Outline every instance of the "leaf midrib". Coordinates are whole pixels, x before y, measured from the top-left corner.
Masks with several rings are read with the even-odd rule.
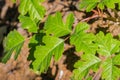
[[[65,31],[70,32],[72,31],[68,29],[67,30],[67,26],[66,28],[64,24],[63,25],[59,25],[57,24],[57,27],[56,24],[54,23],[51,24],[54,26],[56,26],[57,29],[59,29],[59,28]]]
[[[64,41],[61,40],[58,44],[58,45],[57,45],[53,47],[46,53],[49,53],[45,55],[45,56],[41,61],[41,62],[38,67],[41,65],[44,60],[45,58],[46,60],[46,58],[49,54],[51,52],[57,47],[59,46],[59,44],[60,44]]]
[[[96,59],[96,62],[95,62],[90,65],[89,64],[86,68],[82,68],[84,69],[80,72],[82,72],[86,70],[97,63],[99,63],[101,61]],[[89,62],[94,62],[92,60]],[[79,69],[80,69],[80,68],[79,67]]]

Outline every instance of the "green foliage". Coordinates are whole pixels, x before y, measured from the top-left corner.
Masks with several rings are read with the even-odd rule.
[[[99,63],[101,60],[99,58],[92,54],[86,54],[81,56],[82,58],[80,61],[76,62],[74,66],[76,66],[74,67],[78,69],[75,69],[73,73],[74,73],[74,80],[81,80],[87,76],[89,72],[90,68],[91,68],[95,65]]]
[[[77,78],[81,80],[81,79],[86,78],[86,75],[89,74],[89,70],[93,68],[93,65],[94,67],[94,68],[99,69],[101,66],[102,70],[102,79],[109,80],[117,80],[120,76],[120,68],[115,65],[120,65],[119,61],[120,59],[120,53],[119,53],[120,47],[120,41],[117,40],[113,38],[111,34],[109,33],[105,35],[104,36],[103,32],[99,32],[96,36],[96,41],[95,39],[94,44],[96,44],[98,48],[94,49],[97,51],[98,56],[96,56],[93,54],[86,54],[86,51],[84,55],[83,53],[82,59],[75,64],[76,69],[74,71],[74,79],[77,80]],[[97,65],[96,68],[94,65]],[[118,54],[114,54],[117,53],[118,53]],[[101,64],[98,64],[99,63]]]
[[[82,51],[86,53],[93,53],[93,55],[96,51],[96,47],[97,48],[95,44],[93,44],[94,39],[95,41],[95,36],[91,33],[89,33],[89,34],[85,32],[89,27],[90,26],[86,23],[81,22],[80,24],[79,22],[75,29],[74,33],[71,35],[70,39],[70,43],[74,45],[75,45],[76,51],[78,52]]]
[[[35,22],[36,21],[34,21],[29,17],[20,15],[19,18],[20,21],[22,25],[23,30],[24,29],[26,29],[30,32],[32,32],[37,33],[38,27]]]
[[[64,45],[64,40],[57,38],[58,37],[46,36],[45,34],[49,34],[50,33],[46,33],[44,34],[44,33],[40,31],[40,34],[38,31],[38,27],[37,27],[39,22],[43,17],[45,13],[45,11],[44,7],[39,4],[40,3],[44,1],[45,0],[21,0],[21,3],[19,7],[19,10],[21,14],[19,17],[19,19],[22,24],[22,26],[23,28],[28,30],[28,32],[37,33],[39,34],[36,34],[32,37],[30,41],[29,46],[31,48],[30,53],[31,53],[29,57],[31,61],[32,60],[33,60],[32,65],[33,70],[39,73],[46,71],[49,66],[52,57],[53,55],[56,61],[61,57],[63,51]],[[68,15],[67,19],[66,20],[66,24],[63,23],[62,18],[60,13],[56,13],[55,17],[49,16],[49,17],[45,23],[44,31],[45,30],[47,31],[45,32],[49,32],[51,33],[50,29],[54,28],[55,29],[57,30],[53,30],[51,31],[55,31],[56,34],[55,35],[57,34],[57,36],[63,36],[70,33],[71,31],[71,26],[72,26],[74,19],[73,14]],[[61,33],[57,33],[59,30],[60,32]],[[72,18],[73,20],[71,20]],[[31,55],[32,53],[32,57]]]
[[[16,54],[15,55],[15,60],[20,52],[22,46],[24,42],[24,40],[23,36],[21,36],[15,29],[13,32],[12,30],[6,38],[4,42],[4,46],[6,54],[2,60],[2,62],[4,62],[5,63],[10,57],[13,52],[13,50]]]
[[[96,35],[96,41],[95,41],[99,48],[97,51],[99,53],[101,53],[99,54],[107,57],[109,57],[116,52],[119,51],[120,42],[118,40],[114,39],[113,38],[111,34],[109,32],[105,37],[103,33],[104,32],[100,32],[100,33]]]
[[[106,79],[106,80],[117,80],[120,77],[120,68],[115,65],[120,65],[119,63],[116,63],[116,61],[114,60],[115,57],[119,57],[120,60],[120,56],[116,55],[115,57],[112,58],[108,58],[101,65],[103,69],[103,71],[102,71],[102,79]],[[115,61],[115,62],[114,61]],[[115,63],[116,63],[116,64]]]
[[[94,76],[89,75],[90,70],[91,70],[95,73],[101,69],[102,69],[101,74],[101,79],[104,80],[117,80],[120,76],[120,68],[118,67],[120,64],[120,42],[118,39],[114,39],[112,35],[109,33],[105,35],[103,32],[96,33],[96,35],[92,33],[87,32],[88,28],[89,30],[89,26],[87,23],[83,22],[78,23],[73,29],[72,26],[74,22],[74,17],[73,13],[70,13],[67,17],[65,22],[63,22],[61,13],[60,12],[56,12],[55,16],[49,15],[43,27],[39,29],[39,25],[40,21],[44,18],[45,12],[45,8],[40,4],[45,0],[20,0],[20,4],[19,9],[20,14],[19,19],[22,25],[22,28],[27,29],[32,35],[29,44],[28,44],[30,49],[29,60],[32,60],[31,67],[36,73],[41,73],[47,70],[50,64],[51,59],[52,57],[57,61],[58,61],[64,51],[64,43],[66,42],[75,47],[75,51],[78,52],[82,52],[84,53],[80,56],[80,60],[77,61],[74,66],[75,68],[73,71],[73,75],[72,79],[75,80],[84,80],[82,79],[88,80],[92,80]],[[24,42],[24,38],[18,32],[14,30],[15,31],[10,32],[4,42],[4,45],[6,54],[2,61],[5,62],[9,59],[13,51],[15,51],[15,59],[16,59],[19,53]],[[80,9],[84,8],[87,10],[85,11],[90,11],[97,6],[99,8],[103,10],[105,6],[109,8],[115,8],[115,3],[119,3],[120,1],[120,0],[82,0],[80,4]]]
[[[17,2],[15,1],[17,0],[12,0],[13,3]]]
[[[66,24],[63,23],[61,14],[58,12],[54,15],[56,16],[49,16],[45,23],[45,25],[44,29],[45,29],[47,34],[50,34],[54,36],[59,37],[64,36],[70,33],[71,33],[71,29],[74,19],[74,17],[72,13],[68,15],[67,19],[66,20]]]
[[[24,29],[28,29],[29,32],[37,33],[38,27],[39,24],[38,24],[40,20],[42,20],[45,14],[45,9],[41,4],[41,2],[45,1],[43,0],[20,0],[20,4],[19,9],[20,14],[19,19],[22,24],[22,26]]]
[[[19,10],[21,14],[22,15],[26,15],[28,12],[29,14],[31,18],[31,19],[36,20],[34,19],[41,20],[44,16],[45,12],[45,8],[41,5],[39,3],[43,2],[43,0],[20,0],[21,2],[20,3]]]
[[[106,60],[104,62],[103,61],[101,65],[103,69],[102,76],[103,79],[110,80],[117,80],[118,77],[120,77],[119,74],[120,76],[120,69],[116,66],[114,65],[120,65],[119,63],[116,63],[117,60],[118,60],[118,56],[120,59],[120,56],[119,55],[115,55],[115,52],[116,54],[119,50],[120,46],[120,42],[117,40],[112,38],[111,34],[110,33],[105,36],[104,35],[101,31],[96,37],[97,37],[96,44],[98,44],[99,49],[97,51],[100,55],[105,56]],[[116,61],[115,58],[117,58],[117,59]]]
[[[79,9],[81,9],[85,8],[87,12],[91,11],[92,9],[96,7],[96,6],[99,1],[100,0],[82,0],[79,5]]]
[[[45,45],[40,45],[36,47],[36,49],[34,53],[35,61],[31,64],[33,65],[33,69],[36,71],[40,71],[40,73],[45,71],[45,69],[46,71],[49,66],[52,56],[54,55],[55,60],[57,61],[61,56],[63,52],[64,46],[64,40],[56,38],[57,37],[45,36],[44,36],[42,40],[44,44]]]
[[[19,13],[20,11],[21,15],[23,15],[27,14],[29,5],[29,0],[20,0]]]
[[[107,9],[108,8],[114,9],[115,8],[115,4],[118,3],[119,5],[120,1],[120,0],[82,0],[79,5],[79,9],[81,10],[81,9],[85,8],[87,12],[91,11],[92,10],[96,7],[101,8],[99,9],[104,9],[106,5]],[[120,8],[120,5],[119,6]]]

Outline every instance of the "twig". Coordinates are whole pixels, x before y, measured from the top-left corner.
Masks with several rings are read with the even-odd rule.
[[[99,18],[101,16],[97,15],[93,15],[93,16],[86,18],[82,20],[81,21],[81,22],[88,21],[95,18]]]
[[[102,70],[101,66],[94,76],[92,80],[100,80],[101,75],[102,71]]]

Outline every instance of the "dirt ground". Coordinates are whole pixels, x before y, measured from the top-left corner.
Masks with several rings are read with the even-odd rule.
[[[10,59],[6,64],[0,63],[0,80],[70,80],[71,75],[74,68],[73,66],[76,61],[78,60],[80,55],[77,54],[79,53],[74,52],[74,48],[67,44],[65,44],[65,50],[61,59],[60,59],[56,64],[52,58],[51,64],[47,72],[44,73],[40,75],[35,74],[29,67],[30,63],[27,59],[29,52],[28,45],[28,40],[26,40],[19,56],[17,60],[13,60],[14,52]],[[97,33],[101,30],[105,33],[111,32],[113,36],[117,36],[120,32],[120,26],[119,28],[120,23],[118,17],[120,15],[120,11],[116,11],[108,9],[106,9],[102,12],[99,13],[97,9],[96,9],[91,12],[80,11],[78,8],[78,4],[80,0],[46,0],[43,4],[45,7],[47,11],[45,17],[42,21],[43,24],[48,15],[54,15],[55,12],[58,11],[62,13],[63,20],[65,20],[66,16],[71,12],[73,12],[75,16],[75,20],[73,26],[73,27],[79,22],[88,22],[89,25],[90,23],[90,29],[87,31],[90,32]],[[0,57],[2,57],[4,48],[2,46],[2,41],[3,39],[11,30],[16,29],[24,36],[27,38],[28,34],[25,30],[22,29],[19,22],[17,18],[19,15],[18,9],[19,1],[20,0],[17,0],[17,2],[18,3],[14,4],[9,0],[0,0],[0,29],[3,29],[1,33],[0,31],[0,34],[4,34],[5,35],[0,35]]]

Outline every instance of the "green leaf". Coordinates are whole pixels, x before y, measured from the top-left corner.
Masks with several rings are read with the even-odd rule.
[[[41,20],[44,16],[45,12],[45,8],[41,5],[39,4],[39,0],[30,0],[29,8],[29,12],[31,19],[35,19],[34,20],[36,19]]]
[[[100,3],[104,4],[103,5],[108,7],[109,8],[114,9],[115,8],[115,4],[118,3],[119,5],[120,1],[120,0],[102,0]]]
[[[99,3],[103,3],[103,5],[107,6],[109,8],[114,9],[115,7],[115,3],[117,3],[113,0],[103,0]]]
[[[17,2],[15,1],[17,0],[12,0],[13,3]]]
[[[120,3],[118,3],[118,8],[120,11]]]
[[[45,29],[47,34],[51,34],[57,37],[59,37],[67,35],[67,34],[71,33],[71,29],[73,21],[74,21],[73,16],[73,14],[68,15],[66,23],[66,25],[63,23],[61,14],[58,12],[54,15],[56,16],[49,16],[46,22],[45,23],[44,29]],[[71,19],[72,19],[72,20],[71,21]]]
[[[88,12],[94,9],[97,3],[94,3],[93,5],[93,3],[86,8],[86,12]]]
[[[103,72],[102,73],[102,79],[109,80],[117,80],[120,76],[120,67],[119,69],[116,65],[115,67],[114,60],[110,58],[107,59],[107,60],[102,63]],[[120,56],[119,59],[120,61]],[[119,65],[120,65],[120,64],[119,63]]]
[[[120,54],[119,54],[117,55],[113,58],[113,61],[115,65],[120,65]]]
[[[71,30],[72,27],[71,26],[73,25],[74,19],[74,14],[72,13],[70,13],[67,17],[65,26],[69,28],[67,29]]]
[[[45,12],[45,8],[39,3],[43,2],[43,0],[20,0],[20,3],[19,10],[21,14],[22,15],[26,15],[29,11],[29,14],[31,18],[31,19],[35,20],[38,19],[36,20],[41,20],[44,16]]]
[[[34,55],[35,49],[36,51],[36,46],[44,45],[44,42],[43,44],[42,40],[45,35],[45,33],[39,32],[41,33],[34,34],[30,40],[29,44],[30,52],[29,50],[30,53],[28,57],[28,60],[30,60],[34,61],[35,60]],[[34,66],[30,65],[31,68],[34,68],[32,67]]]
[[[22,24],[22,28],[27,29],[28,29],[29,32],[32,32],[37,33],[38,28],[35,22],[29,17],[20,15],[19,18],[19,19]]]
[[[56,61],[60,58],[63,52],[64,46],[64,40],[59,39],[55,37],[49,36],[44,36],[42,40],[44,44],[44,45],[37,46],[34,54],[35,60],[32,64],[33,65],[33,69],[36,71],[39,71],[40,73],[45,71],[45,69],[46,71],[50,63],[52,55],[53,56],[54,55]]]
[[[105,7],[103,3],[102,2],[98,4],[98,7],[103,10]]]
[[[8,35],[4,42],[4,46],[6,54],[3,58],[2,61],[3,62],[5,62],[3,63],[7,62],[7,59],[8,61],[10,57],[14,50],[16,54],[15,55],[15,60],[20,52],[22,46],[24,42],[24,40],[23,36],[19,34],[16,30],[13,31],[11,31]]]
[[[99,9],[104,9],[106,5],[107,9],[108,8],[114,9],[115,8],[115,4],[118,3],[119,5],[120,1],[120,0],[82,0],[79,5],[80,10],[84,8],[85,8],[86,11],[89,12],[95,8],[96,7],[101,8]]]
[[[86,53],[95,53],[97,48],[98,47],[94,44],[93,43],[94,39],[95,41],[95,36],[91,33],[89,33],[89,34],[84,31],[87,30],[89,27],[90,26],[86,23],[82,22],[80,23],[76,26],[75,31],[71,36],[70,38],[70,42],[73,46],[74,44],[77,52],[78,52],[82,51]]]
[[[30,0],[20,0],[19,11],[21,14],[21,15],[25,15],[28,11],[29,7],[28,9],[30,2]]]
[[[40,2],[44,2],[46,0],[37,0]]]
[[[84,8],[85,8],[87,12],[91,11],[92,9],[96,7],[96,6],[99,1],[100,0],[82,0],[79,5],[80,10]]]
[[[81,60],[75,63],[74,67],[78,69],[75,69],[73,72],[74,76],[74,80],[81,80],[86,77],[86,76],[91,68],[92,67],[97,64],[101,62],[101,60],[92,54],[87,54],[80,56],[83,58]]]
[[[31,44],[40,44],[38,45],[42,44],[42,39],[45,34],[44,33],[40,33],[38,34],[34,34],[30,40],[29,46],[32,47],[34,46]]]
[[[118,52],[120,44],[120,42],[118,40],[114,39],[113,38],[111,34],[109,33],[105,36],[103,32],[99,32],[96,36],[96,41],[95,41],[99,48],[98,48],[97,52],[101,54],[102,55],[107,57],[110,56],[115,53]]]
[[[104,34],[103,32],[99,32],[96,36],[96,41],[95,42],[98,46],[99,47],[97,51],[99,54],[105,57],[105,62],[104,60],[101,64],[103,70],[102,75],[102,79],[111,80],[117,80],[120,76],[119,77],[120,73],[120,69],[115,65],[120,65],[120,55],[119,54],[115,55],[115,53],[118,53],[120,45],[120,42],[112,37],[113,36],[109,33],[105,35]]]

